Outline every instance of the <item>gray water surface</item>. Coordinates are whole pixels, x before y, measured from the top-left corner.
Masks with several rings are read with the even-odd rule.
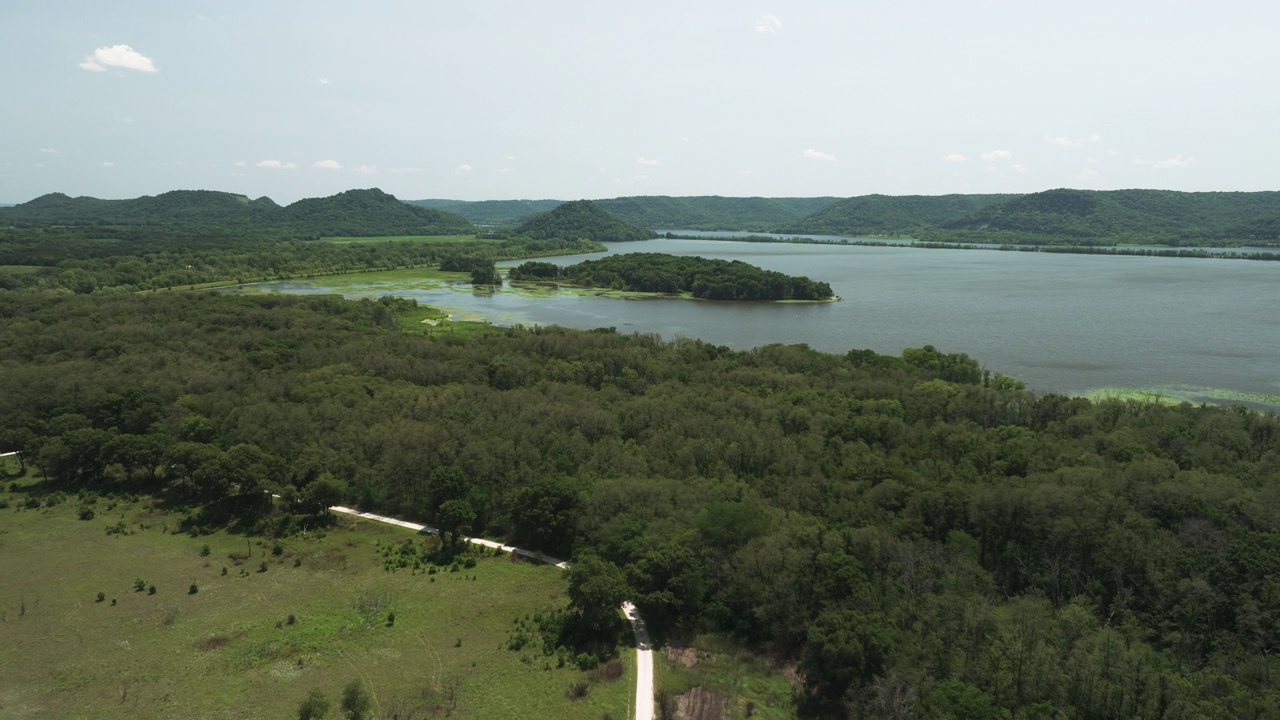
[[[1199,399],[1280,394],[1280,336],[1276,324],[1280,285],[1280,262],[1083,255],[989,251],[659,239],[645,242],[609,244],[610,253],[655,252],[740,260],[769,269],[828,282],[843,301],[819,304],[740,303],[660,299],[630,300],[565,295],[532,299],[507,291],[492,294],[448,289],[405,291],[403,295],[461,314],[478,314],[502,324],[556,324],[576,328],[615,327],[620,331],[694,337],[739,349],[771,343],[804,343],[818,350],[839,353],[858,347],[896,355],[904,348],[930,344],[945,351],[969,353],[987,368],[1022,380],[1035,390],[1078,394],[1101,388],[1151,389]],[[324,279],[279,285],[281,292],[325,292]],[[569,264],[601,254],[552,258],[552,263]],[[1280,408],[1280,403],[1252,396],[1253,404]]]

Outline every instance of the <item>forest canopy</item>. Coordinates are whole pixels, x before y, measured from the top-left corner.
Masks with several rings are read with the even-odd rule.
[[[405,334],[397,320],[413,301],[172,293],[69,295],[0,291],[0,446],[46,478],[27,502],[54,502],[57,494],[145,492],[189,513],[186,530],[221,527],[284,535],[336,497],[362,508],[427,520],[464,518],[463,532],[484,533],[614,568],[660,639],[714,630],[798,663],[807,713],[861,718],[905,697],[926,717],[1273,717],[1280,704],[1274,661],[1280,639],[1280,421],[1242,408],[1175,406],[1033,395],[964,355],[924,346],[895,357],[857,349],[837,356],[794,345],[735,350],[694,340],[550,328]]]

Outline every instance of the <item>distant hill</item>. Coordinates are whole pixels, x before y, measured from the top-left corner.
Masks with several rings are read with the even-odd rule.
[[[894,196],[874,194],[849,198],[834,203],[804,218],[781,227],[780,233],[797,233],[860,235],[909,235],[920,229],[932,227],[965,214],[972,213],[992,204],[1018,196],[989,194],[990,195]]]
[[[494,226],[516,225],[530,218],[537,213],[549,211],[562,204],[563,200],[497,200],[475,201],[442,200],[421,200],[405,201],[410,204],[428,208],[443,210],[461,215],[477,225]]]
[[[635,241],[650,239],[656,236],[653,232],[629,222],[604,209],[593,201],[581,200],[564,203],[549,211],[538,214],[515,229],[515,234],[538,239],[570,239],[585,238],[599,242]]]
[[[593,201],[601,207],[637,225],[649,228],[749,231],[769,231],[802,218],[836,203],[839,199],[834,197],[786,198],[700,196],[679,197],[662,196],[635,196]],[[538,213],[551,210],[564,202],[559,200],[515,200],[467,201],[429,199],[408,201],[412,204],[455,212],[477,224],[490,226],[517,225]]]
[[[1276,241],[1276,218],[1280,215],[1280,192],[1190,193],[1155,190],[1096,191],[1065,189],[1054,189],[1004,200],[938,224],[941,230],[1021,234],[1029,238],[1066,238],[1097,242],[1153,242],[1179,244],[1210,242]]]
[[[595,201],[602,207],[637,225],[650,228],[718,230],[767,232],[797,221],[836,203],[840,199],[833,197],[803,198],[778,198],[703,196],[676,197],[664,196],[634,196]]]
[[[51,193],[9,208],[0,208],[0,223],[21,226],[57,225],[132,226],[212,226],[304,235],[341,235],[470,234],[477,230],[467,219],[452,213],[408,205],[377,189],[348,191],[324,198],[304,199],[283,208],[266,196],[253,200],[243,195],[213,191],[174,191],[127,200],[105,200],[89,197],[70,197],[61,193]]]

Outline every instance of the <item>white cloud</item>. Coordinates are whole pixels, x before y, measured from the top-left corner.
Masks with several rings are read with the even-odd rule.
[[[376,174],[379,172],[376,166],[362,165],[355,168],[354,171],[361,174],[370,174],[368,175]]]
[[[1180,154],[1172,158],[1156,161],[1150,161],[1139,159],[1135,159],[1134,164],[1151,166],[1153,170],[1158,170],[1177,169],[1189,167],[1197,161],[1194,157],[1185,157]]]
[[[499,174],[505,174],[510,172],[510,168],[503,167],[496,170],[495,172]]]
[[[53,148],[40,148],[39,152],[47,154],[61,154],[61,151]]]
[[[1012,151],[1006,150],[994,150],[989,152],[980,154],[981,161],[990,162],[994,162],[998,160],[1007,160],[1011,159],[1013,155]]]
[[[684,142],[689,142],[690,140],[689,136],[688,136],[683,135],[679,137],[680,140]]]
[[[291,162],[285,162],[273,159],[269,159],[255,163],[255,167],[270,169],[296,169],[297,166]]]
[[[1013,163],[1010,167],[1017,172],[1022,173],[1027,172],[1027,167],[1023,165],[1018,163]]]
[[[1083,180],[1092,180],[1096,178],[1101,174],[1099,171],[1092,169],[1085,169],[1073,176],[1074,179]]]
[[[79,65],[82,69],[95,72],[104,72],[110,67],[116,67],[150,73],[159,72],[153,61],[135,50],[128,45],[120,45],[96,48],[93,53],[87,56]]]
[[[319,78],[318,82],[322,85],[326,85],[326,86],[331,84],[330,80],[326,78]]]
[[[767,33],[775,33],[782,27],[782,23],[775,15],[767,14],[755,23],[755,28],[756,32]]]
[[[506,155],[506,160],[516,160],[517,158],[516,156],[512,155],[508,155],[507,157]]]
[[[469,172],[473,170],[472,166],[465,163],[461,165],[455,170],[458,172]]]
[[[653,166],[656,166],[661,164],[660,160],[643,157],[641,157],[636,160],[637,164]]]
[[[968,158],[962,154],[955,153],[946,155],[942,159],[948,162],[959,163],[966,162]]]
[[[105,161],[102,163],[102,167],[107,168],[114,167],[115,163],[110,161]]]
[[[312,168],[338,170],[342,169],[342,165],[334,159],[327,159],[325,160],[317,161],[313,164]]]
[[[804,151],[803,154],[806,157],[819,160],[831,162],[836,162],[837,160],[836,156],[810,148]]]
[[[244,161],[237,161],[233,163],[235,167],[244,167],[248,164]]]

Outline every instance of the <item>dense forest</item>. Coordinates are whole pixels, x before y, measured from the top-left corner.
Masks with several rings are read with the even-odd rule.
[[[478,230],[467,219],[453,213],[409,205],[376,188],[364,190],[350,190],[330,197],[304,199],[283,208],[267,197],[252,200],[242,195],[211,191],[174,191],[128,200],[104,200],[87,197],[73,198],[60,193],[49,194],[10,208],[0,208],[0,227],[90,226],[100,228],[115,226],[180,228],[187,232],[201,230],[221,234],[230,229],[238,229],[260,235],[268,234],[295,237],[320,236],[372,236],[473,234]]]
[[[532,257],[604,251],[603,245],[590,241],[574,239],[537,240],[519,237],[497,240],[479,239],[447,243],[434,243],[390,240],[373,242],[341,243],[262,236],[240,229],[163,228],[145,227],[0,229],[0,289],[60,290],[83,294],[98,291],[131,291],[182,288],[208,283],[243,283],[351,272],[439,265],[467,272],[474,264]]]
[[[514,230],[514,234],[537,239],[587,239],[599,242],[641,241],[656,237],[655,233],[625,220],[602,208],[592,201],[581,200],[561,204],[552,210],[538,214],[521,224]]]
[[[517,281],[556,280],[577,286],[652,293],[689,293],[695,298],[715,300],[771,301],[786,300],[829,300],[835,295],[827,283],[765,270],[743,262],[656,253],[629,253],[609,256],[562,267],[551,263],[531,261],[511,269],[508,278]]]
[[[735,351],[694,340],[546,328],[406,335],[397,321],[412,301],[174,293],[74,295],[0,290],[0,452],[17,450],[26,468],[47,478],[24,503],[35,507],[75,493],[151,493],[173,508],[188,508],[190,531],[227,525],[248,532],[288,534],[333,499],[422,520],[467,517],[464,529],[528,544],[622,578],[659,639],[715,630],[799,665],[802,713],[821,717],[1024,718],[1276,718],[1280,702],[1274,656],[1280,648],[1280,420],[1238,408],[1178,406],[1033,395],[967,357],[924,346],[891,357],[855,350],[837,356],[790,345]],[[265,500],[268,491],[283,495],[283,507]]]

